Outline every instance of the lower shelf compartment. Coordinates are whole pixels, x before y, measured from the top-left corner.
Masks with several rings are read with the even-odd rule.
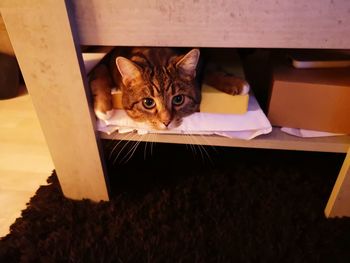
[[[103,139],[116,140],[126,140],[137,141],[184,144],[196,144],[217,146],[232,147],[257,148],[291,150],[310,151],[327,152],[342,153],[346,153],[350,145],[350,136],[337,136],[317,138],[301,138],[289,135],[283,132],[278,128],[273,128],[273,131],[267,135],[262,135],[254,139],[250,140],[233,139],[214,135],[192,135],[158,134],[153,134],[139,135],[135,133],[129,134],[123,134],[115,133],[111,135],[108,135],[104,133],[100,133],[100,137]]]

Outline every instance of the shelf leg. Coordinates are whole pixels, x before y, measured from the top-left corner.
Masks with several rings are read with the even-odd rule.
[[[85,72],[78,42],[70,19],[66,1],[44,0],[38,1],[4,0],[0,5],[1,12],[18,61],[35,108],[54,163],[60,184],[66,197],[79,200],[85,198],[95,201],[108,200],[108,189],[105,176],[105,171],[100,152],[99,142],[97,138],[93,113],[91,106],[91,98],[85,76]]]
[[[337,217],[350,216],[350,147],[345,159],[332,191],[326,207],[325,212],[326,217]]]

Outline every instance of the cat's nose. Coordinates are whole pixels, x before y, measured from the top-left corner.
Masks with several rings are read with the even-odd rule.
[[[166,126],[164,127],[168,127],[168,125],[169,125],[171,121],[170,120],[168,121],[163,122],[163,124]]]

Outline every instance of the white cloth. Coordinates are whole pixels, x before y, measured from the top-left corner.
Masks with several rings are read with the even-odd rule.
[[[97,127],[99,131],[110,134],[117,130],[120,133],[124,133],[136,131],[140,134],[152,133],[167,134],[196,134],[213,135],[213,134],[232,138],[236,138],[248,140],[252,139],[258,135],[270,133],[272,128],[270,123],[260,107],[254,96],[251,95],[249,99],[248,110],[245,114],[225,114],[195,113],[183,119],[182,123],[179,127],[169,130],[150,130],[148,125],[144,123],[135,122],[128,116],[124,110],[114,110],[111,118],[107,120],[98,120],[98,124]]]

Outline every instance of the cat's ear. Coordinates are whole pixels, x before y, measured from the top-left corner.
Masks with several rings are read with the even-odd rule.
[[[122,80],[124,84],[128,83],[133,80],[138,78],[141,76],[141,72],[138,66],[134,63],[128,59],[123,57],[117,57],[116,60],[116,65],[122,77]]]
[[[182,74],[186,77],[190,77],[194,78],[196,75],[196,70],[199,59],[200,53],[199,49],[193,49],[187,53],[184,57],[179,60],[176,64],[177,69],[179,70],[180,74]]]

